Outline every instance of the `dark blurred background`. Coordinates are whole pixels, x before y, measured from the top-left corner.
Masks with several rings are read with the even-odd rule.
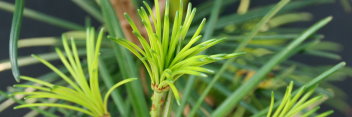
[[[318,32],[325,35],[325,40],[337,42],[344,46],[343,50],[339,53],[342,57],[342,61],[347,61],[348,66],[352,66],[352,13],[345,12],[342,7],[339,0],[337,0],[338,2],[331,4],[326,4],[302,9],[299,11],[305,11],[310,12],[314,15],[314,19],[310,22],[298,23],[289,26],[292,27],[308,27],[316,21],[325,17],[330,16],[334,17],[333,21]],[[83,25],[85,18],[88,14],[83,11],[69,0],[26,0],[25,6],[32,9],[64,19]],[[22,38],[53,36],[59,36],[67,30],[60,28],[30,19],[24,18],[22,27],[21,38]],[[9,36],[12,17],[11,13],[3,11],[0,11],[0,60],[7,60],[9,57],[8,50]],[[0,90],[6,90],[6,87],[12,86],[15,82],[10,70],[0,72]],[[41,65],[35,65],[37,66],[22,67],[21,72],[23,75],[36,76],[40,75],[41,73],[50,71]],[[334,61],[323,59],[319,59],[310,57],[299,60],[305,63],[313,65],[332,64],[338,63],[338,61]],[[337,86],[341,88],[352,98],[352,92],[351,87],[352,79],[346,77],[346,81],[337,82],[333,83]],[[38,48],[31,48],[21,49],[19,53],[22,56],[34,53],[43,53],[51,51],[50,48],[40,47]],[[19,117],[23,115],[24,109],[14,111],[10,109],[0,113],[0,117]],[[278,2],[278,0],[254,0],[253,3],[254,6]],[[335,112],[332,117],[342,117],[346,115],[336,112]],[[201,0],[190,0],[195,4],[203,1]],[[12,2],[15,0],[3,0],[8,2]],[[347,103],[352,104],[352,100],[348,100]],[[329,109],[329,107],[323,107],[323,110]]]

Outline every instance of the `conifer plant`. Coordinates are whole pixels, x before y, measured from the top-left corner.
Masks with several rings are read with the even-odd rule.
[[[25,7],[24,0],[16,0],[14,4],[0,0],[0,10],[12,12],[13,16],[10,38],[10,53],[9,60],[0,61],[0,72],[11,69],[15,80],[21,83],[0,90],[0,112],[7,110],[13,105],[15,110],[27,108],[28,112],[22,116],[31,117],[41,116],[52,117],[121,117],[225,117],[229,116],[238,117],[325,117],[331,115],[335,112],[346,113],[352,108],[346,101],[346,94],[331,83],[352,76],[350,67],[346,67],[346,62],[340,62],[335,65],[310,65],[290,58],[297,55],[305,57],[313,56],[319,59],[327,59],[331,61],[340,61],[341,57],[335,53],[341,49],[341,45],[336,43],[323,40],[324,36],[316,32],[334,19],[330,16],[321,19],[307,28],[293,28],[286,24],[309,21],[314,16],[306,12],[297,12],[301,8],[315,5],[331,3],[335,0],[283,0],[267,5],[252,5],[256,0],[204,0],[193,5],[198,9],[192,7],[193,0],[74,0],[71,1],[87,13],[84,26],[58,17]],[[26,18],[31,18],[66,30],[61,37],[54,36],[48,37],[33,37],[21,40],[22,20]],[[20,68],[29,65],[33,65],[40,62],[52,71],[36,77],[32,74],[27,75]],[[50,52],[35,54],[31,56],[17,55],[24,48],[33,48],[41,46],[46,46]],[[322,103],[329,105],[333,109],[324,112],[318,111]],[[351,5],[343,5],[347,10]],[[61,61],[57,63],[50,62],[56,60]]]
[[[145,7],[138,8],[138,13],[147,33],[147,38],[143,37],[140,31],[130,17],[126,14],[124,15],[133,29],[133,33],[138,39],[142,47],[140,47],[132,42],[125,39],[114,39],[114,41],[128,49],[142,62],[149,74],[151,81],[151,87],[153,91],[152,104],[150,113],[152,117],[159,117],[162,111],[162,106],[168,91],[171,90],[178,104],[180,104],[180,96],[174,82],[182,76],[187,74],[202,77],[207,77],[206,73],[213,73],[213,71],[201,66],[221,60],[235,57],[244,53],[223,54],[207,55],[199,54],[204,50],[213,46],[218,43],[224,40],[222,39],[213,39],[197,44],[197,43],[202,37],[200,34],[204,26],[206,20],[204,18],[200,25],[190,39],[185,39],[194,16],[196,12],[196,9],[192,9],[192,5],[189,3],[185,15],[183,9],[183,3],[181,2],[179,6],[180,11],[176,11],[174,19],[170,19],[169,1],[166,1],[165,9],[163,17],[159,14],[153,14],[151,7],[145,2],[144,3]],[[158,1],[155,1],[155,9],[156,13],[161,13]],[[152,20],[149,20],[150,16]]]
[[[21,79],[33,82],[38,84],[40,86],[21,84],[15,85],[15,87],[32,88],[38,90],[33,92],[16,92],[13,94],[17,95],[21,94],[28,95],[25,99],[34,99],[43,98],[58,99],[63,100],[82,106],[82,107],[77,106],[73,106],[69,104],[47,103],[36,103],[26,104],[20,105],[15,107],[15,109],[43,106],[64,108],[73,110],[78,111],[91,116],[96,117],[110,117],[110,114],[107,109],[108,105],[108,99],[113,90],[126,83],[136,80],[136,78],[132,78],[121,81],[112,86],[106,93],[103,98],[99,85],[98,71],[99,57],[101,44],[104,34],[104,30],[101,30],[98,36],[96,37],[94,28],[87,28],[87,34],[86,45],[87,59],[86,57],[88,68],[88,75],[85,74],[85,68],[83,68],[80,60],[75,42],[73,39],[70,39],[70,43],[65,35],[62,36],[62,41],[65,51],[66,57],[60,49],[56,48],[56,51],[61,61],[69,72],[71,77],[66,75],[56,67],[38,56],[34,55],[32,56],[40,61],[57,74],[72,88],[68,88],[64,86],[54,84],[34,78],[25,76],[21,76]]]

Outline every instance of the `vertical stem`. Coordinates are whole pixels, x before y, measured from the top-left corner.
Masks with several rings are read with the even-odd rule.
[[[141,32],[143,36],[146,36],[143,29],[144,29],[142,23],[139,21],[138,14],[132,1],[128,0],[110,0],[111,4],[115,11],[116,15],[120,22],[121,28],[126,38],[127,39],[131,41],[137,45],[141,45],[140,44],[136,36],[132,33],[132,29],[128,22],[124,16],[124,13],[128,13],[129,17],[130,15],[133,21]]]
[[[247,12],[250,5],[250,0],[241,0],[239,7],[237,10],[237,13],[240,14],[245,14]]]
[[[164,101],[163,99],[165,95],[165,92],[160,92],[154,91],[153,95],[151,99],[152,100],[152,104],[151,111],[150,110],[151,117],[160,117],[162,105],[163,105]]]

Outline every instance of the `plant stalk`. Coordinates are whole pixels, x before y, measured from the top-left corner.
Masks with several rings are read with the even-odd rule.
[[[150,113],[151,117],[159,117],[161,116],[161,112],[164,101],[164,97],[166,93],[167,92],[162,92],[154,91],[153,95],[151,99],[152,100],[152,104]]]

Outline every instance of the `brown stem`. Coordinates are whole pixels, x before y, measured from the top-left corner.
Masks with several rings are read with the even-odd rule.
[[[139,29],[144,37],[145,35],[143,25],[142,25],[137,16],[137,14],[136,9],[131,1],[132,0],[110,0],[112,5],[115,10],[121,25],[121,27],[126,38],[134,43],[138,45],[140,45],[140,44],[136,36],[133,35],[131,26],[130,26],[128,22],[124,17],[124,13],[126,13],[131,17],[133,21]]]
[[[136,9],[131,0],[110,0],[115,10],[121,25],[123,32],[127,39],[140,46],[140,44],[136,36],[133,35],[132,30],[132,29],[128,23],[128,22],[124,17],[124,13],[127,13],[131,18],[141,33],[144,38],[148,40],[146,30],[144,29],[142,24],[139,20],[138,16],[137,15]],[[159,0],[160,10],[161,13],[159,14],[163,14],[162,12],[164,11],[165,7],[165,0]],[[153,8],[153,11],[155,15],[155,8]],[[151,23],[153,23],[152,20]]]

